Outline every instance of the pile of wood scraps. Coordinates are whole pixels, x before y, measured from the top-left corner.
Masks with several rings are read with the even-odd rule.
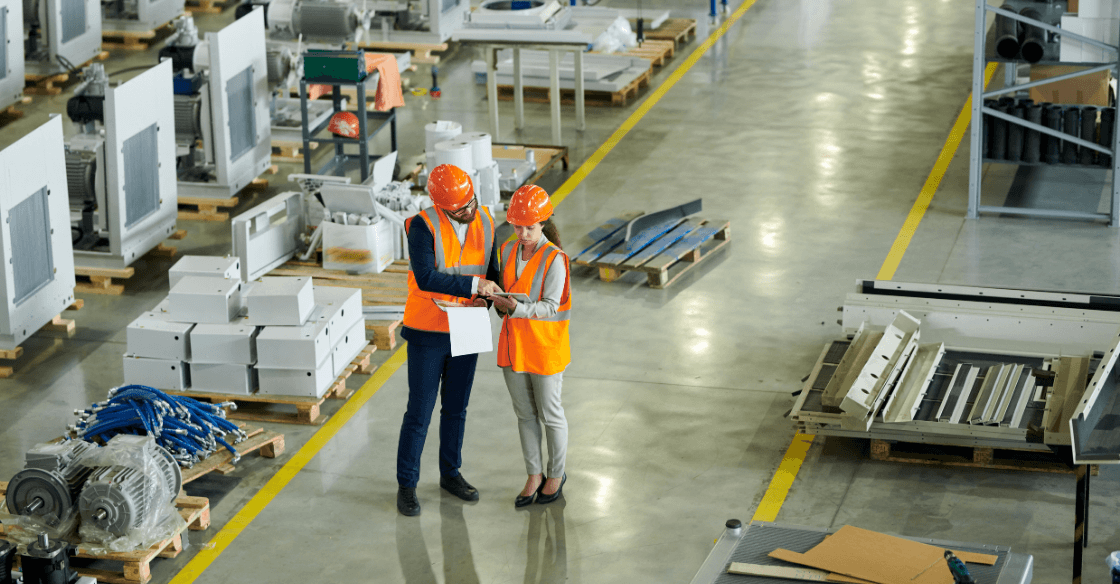
[[[804,553],[779,548],[769,552],[769,557],[783,563],[776,565],[749,564],[732,562],[727,570],[729,574],[773,577],[809,581],[845,582],[856,584],[954,584],[955,579],[949,567],[945,548],[849,526],[844,526]],[[972,566],[994,566],[999,558],[995,555],[949,549],[968,568]]]

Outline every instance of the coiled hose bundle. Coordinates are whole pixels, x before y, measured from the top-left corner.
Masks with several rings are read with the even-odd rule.
[[[74,411],[80,419],[70,429],[82,440],[105,443],[118,434],[150,435],[155,437],[157,444],[167,450],[181,467],[188,468],[223,447],[231,452],[235,464],[240,458],[236,450],[224,437],[232,433],[235,444],[247,439],[246,433],[225,418],[225,407],[236,409],[234,402],[212,404],[201,402],[188,397],[173,396],[153,388],[140,385],[127,385],[111,389],[106,401],[95,403],[88,409]]]

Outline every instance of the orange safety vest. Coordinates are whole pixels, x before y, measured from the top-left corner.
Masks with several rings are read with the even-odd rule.
[[[511,367],[514,371],[542,375],[551,375],[562,372],[571,361],[569,333],[570,310],[571,306],[569,263],[566,254],[551,242],[537,251],[526,264],[519,279],[516,275],[517,256],[521,253],[520,243],[511,240],[502,246],[499,257],[502,267],[500,284],[506,292],[527,294],[534,303],[542,298],[544,278],[555,261],[561,262],[565,270],[564,291],[556,314],[548,318],[514,318],[505,315],[500,333],[497,359],[499,367]]]
[[[490,260],[494,236],[494,220],[486,208],[480,206],[474,221],[469,224],[464,244],[460,244],[449,218],[434,205],[405,221],[406,234],[412,221],[418,217],[426,223],[434,238],[435,269],[443,274],[485,277]],[[414,274],[410,267],[408,274],[408,290],[403,325],[414,330],[449,333],[447,314],[436,304],[435,300],[466,305],[470,300],[450,295],[424,291],[418,287]]]

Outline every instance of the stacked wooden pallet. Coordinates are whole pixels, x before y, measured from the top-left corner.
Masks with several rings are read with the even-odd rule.
[[[173,19],[152,29],[140,31],[128,30],[110,30],[106,29],[102,31],[102,47],[112,49],[135,50],[147,50],[168,37],[174,32]]]
[[[79,277],[75,287],[75,293],[119,296],[124,293],[125,285],[119,282],[132,278],[135,273],[134,267],[116,268],[99,268],[83,266],[75,266],[75,275]],[[178,249],[163,243],[161,243],[148,252],[150,256],[171,258],[178,254]],[[168,239],[173,240],[181,240],[187,236],[187,230],[177,230],[170,235]]]
[[[68,336],[72,336],[76,329],[76,323],[72,320],[62,318],[62,313],[56,316],[48,323],[38,330],[62,333]],[[0,350],[0,360],[11,361],[15,361],[22,357],[24,352],[23,347],[16,347],[15,349],[9,350]],[[14,366],[0,366],[0,379],[8,378],[14,374]],[[84,300],[76,299],[66,310],[78,311],[84,306]]]
[[[678,47],[688,42],[696,36],[697,21],[695,19],[679,18],[669,18],[657,28],[652,30],[644,31],[644,35],[647,39],[672,41]],[[636,29],[636,19],[630,19],[631,27]]]

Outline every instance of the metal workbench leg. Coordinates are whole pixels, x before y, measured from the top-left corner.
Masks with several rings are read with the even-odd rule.
[[[583,70],[583,52],[581,47],[573,52],[574,62],[575,88],[575,103],[577,122],[577,130],[581,132],[586,129],[585,118],[585,100]]]
[[[357,108],[359,124],[359,158],[361,182],[364,183],[368,179],[370,171],[369,156],[368,115],[368,111],[366,100],[365,81],[359,81],[356,86],[357,102]],[[339,87],[336,85],[336,92]],[[345,174],[345,168],[343,174]]]
[[[310,118],[308,110],[308,90],[306,78],[301,78],[299,87],[301,108],[302,126],[302,135],[304,166],[304,174],[311,174],[310,127],[309,129]]]
[[[391,144],[391,148],[390,152],[396,151],[398,150],[397,135],[397,123],[395,111],[395,107],[390,110],[391,117],[390,118]]]
[[[490,121],[490,132],[493,141],[499,141],[498,95],[497,88],[497,49],[492,46],[484,46],[485,58],[487,65],[487,98],[489,103]]]
[[[1087,521],[1089,501],[1088,493],[1089,467],[1084,465],[1076,466],[1075,472],[1077,479],[1075,499],[1075,533],[1072,584],[1080,584],[1082,574],[1084,549],[1087,544]]]
[[[560,108],[561,95],[559,81],[559,53],[555,50],[549,50],[550,79],[551,126],[552,130],[552,143],[555,145],[561,145]]]
[[[983,156],[983,147],[982,140],[984,119],[981,110],[983,103],[984,76],[986,67],[985,42],[986,28],[985,15],[986,0],[976,0],[975,9],[974,44],[972,87],[972,111],[970,141],[969,190],[967,218],[976,220],[979,216],[978,208],[980,204]]]
[[[513,48],[514,99],[515,117],[515,129],[519,131],[524,129],[524,105],[523,84],[522,57],[520,48]]]

